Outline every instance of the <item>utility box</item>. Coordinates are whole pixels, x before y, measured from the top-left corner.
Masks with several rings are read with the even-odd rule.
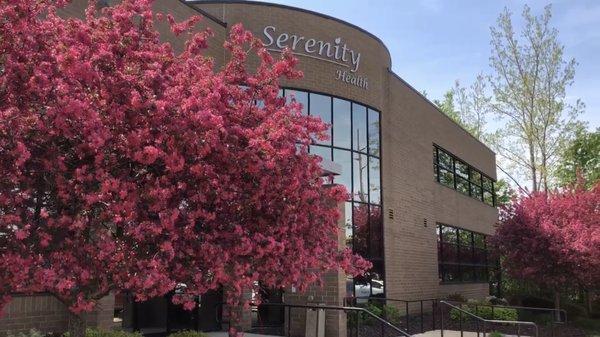
[[[326,317],[325,313],[325,309],[314,309],[306,309],[305,337],[325,337],[325,321]],[[320,303],[315,305],[325,305]]]

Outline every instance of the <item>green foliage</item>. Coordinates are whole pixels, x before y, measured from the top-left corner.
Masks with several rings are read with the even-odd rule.
[[[456,302],[465,302],[467,301],[465,297],[460,293],[452,293],[454,294],[450,294],[445,298],[449,301]]]
[[[504,337],[505,335],[497,331],[494,331],[489,334],[489,337]]]
[[[493,308],[488,304],[484,304],[472,302],[458,306],[463,310],[479,317],[486,319],[493,319],[498,320],[513,321],[518,319],[518,314],[516,309],[506,308]],[[461,314],[459,310],[455,309],[451,309],[450,314],[451,319],[457,321],[460,319]],[[463,319],[470,319],[467,314],[463,313],[462,314]]]
[[[495,183],[496,201],[497,206],[507,205],[511,202],[512,198],[516,196],[516,192],[505,179],[500,179]]]
[[[557,169],[555,175],[559,186],[563,187],[577,183],[578,175],[583,178],[586,189],[591,187],[600,180],[600,128],[593,132],[589,132],[583,129],[578,132],[575,137],[566,148],[563,152]]]
[[[86,330],[85,337],[143,337],[140,332],[129,332],[121,330],[103,330],[92,328],[87,328]],[[69,332],[63,333],[63,337],[69,337]]]
[[[183,330],[185,331],[181,331],[170,334],[168,337],[208,337],[205,333],[197,331],[187,330]]]
[[[30,330],[26,332],[22,332],[16,333],[8,332],[6,336],[9,337],[44,337],[44,334],[38,330],[34,329],[30,329]]]
[[[388,305],[384,305],[380,302],[371,302],[364,307],[364,308],[376,316],[381,318],[393,324],[397,324],[401,322],[401,314],[398,308]],[[361,325],[367,325],[372,326],[378,324],[378,321],[370,315],[366,313],[353,313],[348,315],[348,324],[354,325],[356,322],[358,316],[360,326]],[[188,336],[181,336],[182,337],[188,337]],[[190,337],[195,337],[193,336],[189,336]]]

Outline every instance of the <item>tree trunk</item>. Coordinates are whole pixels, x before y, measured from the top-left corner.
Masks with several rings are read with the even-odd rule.
[[[85,337],[86,323],[84,318],[83,313],[79,314],[75,314],[69,311],[68,322],[68,327],[69,337]]]
[[[555,313],[555,321],[557,322],[561,322],[560,302],[560,293],[557,291],[555,291],[554,295]]]
[[[530,140],[529,143],[529,151],[531,168],[533,192],[537,192],[539,188],[538,186],[537,179],[537,171],[535,157],[535,151],[534,146]]]
[[[592,298],[593,294],[591,290],[587,289],[585,290],[586,302],[586,306],[588,317],[591,317],[592,313]]]

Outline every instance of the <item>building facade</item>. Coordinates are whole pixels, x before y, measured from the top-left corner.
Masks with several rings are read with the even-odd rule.
[[[283,290],[282,300],[324,302],[340,304],[344,297],[384,297],[392,299],[414,300],[444,297],[458,292],[467,298],[479,298],[489,294],[489,263],[485,238],[492,234],[498,214],[495,205],[494,182],[496,178],[495,153],[446,116],[421,94],[391,70],[392,62],[389,51],[379,38],[352,24],[325,15],[287,6],[251,1],[194,1],[156,0],[155,5],[158,11],[170,13],[179,21],[197,14],[204,17],[198,29],[209,27],[214,34],[205,53],[215,60],[216,67],[223,65],[228,55],[222,47],[231,26],[239,22],[256,35],[275,56],[287,47],[297,56],[303,79],[282,82],[282,95],[302,103],[306,114],[318,116],[331,125],[328,140],[311,145],[310,152],[336,163],[343,169],[334,181],[347,187],[350,197],[343,207],[345,216],[341,223],[345,232],[340,244],[350,247],[373,263],[373,269],[364,277],[349,279],[337,274],[326,278],[332,285],[334,296],[327,297],[326,291],[315,290],[309,297],[303,297],[288,290]],[[8,315],[0,319],[0,331],[28,328],[27,317],[42,315],[53,308],[52,299],[44,299],[43,311],[37,311],[34,297],[31,305],[9,304]],[[64,10],[63,15],[80,17],[88,1],[76,0]],[[182,49],[183,41],[169,33],[166,24],[158,24],[163,39],[171,42],[176,49]],[[55,315],[53,329],[60,329],[65,324],[63,315]],[[112,310],[109,302],[104,310]]]

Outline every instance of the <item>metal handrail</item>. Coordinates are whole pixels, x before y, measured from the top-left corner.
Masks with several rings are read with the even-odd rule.
[[[420,313],[420,331],[421,333],[425,332],[424,319],[424,303],[431,303],[432,307],[432,327],[435,331],[436,322],[435,313],[436,306],[439,299],[435,298],[415,300],[408,300],[380,297],[359,296],[357,297],[352,296],[344,298],[344,303],[352,303],[351,300],[365,300],[372,301],[370,300],[397,302],[404,304],[405,313],[405,319],[406,331],[410,333],[410,322],[409,305],[412,303],[419,303],[420,307],[419,311]]]
[[[520,321],[510,321],[490,319],[485,319],[481,317],[475,315],[459,307],[447,302],[441,299],[439,302],[452,308],[458,310],[461,314],[461,325],[462,323],[462,313],[472,317],[484,323],[484,327],[483,336],[485,337],[487,333],[485,329],[485,323],[498,324],[509,324],[518,326],[522,325],[533,326],[535,333],[535,337],[538,337],[539,332],[538,331],[538,326],[534,322]],[[444,323],[442,318],[441,325],[441,336],[443,337],[444,327]],[[519,337],[521,335],[518,333]],[[461,330],[462,333],[462,327]]]
[[[270,306],[277,306],[286,308],[300,308],[316,310],[335,310],[347,312],[349,311],[360,312],[365,314],[378,321],[385,326],[391,329],[405,337],[413,337],[411,335],[387,321],[383,319],[371,312],[364,308],[356,307],[343,306],[323,305],[313,305],[299,304],[277,303],[262,303],[259,305]],[[289,309],[288,310],[288,317],[289,315]],[[288,325],[290,324],[288,321]]]

